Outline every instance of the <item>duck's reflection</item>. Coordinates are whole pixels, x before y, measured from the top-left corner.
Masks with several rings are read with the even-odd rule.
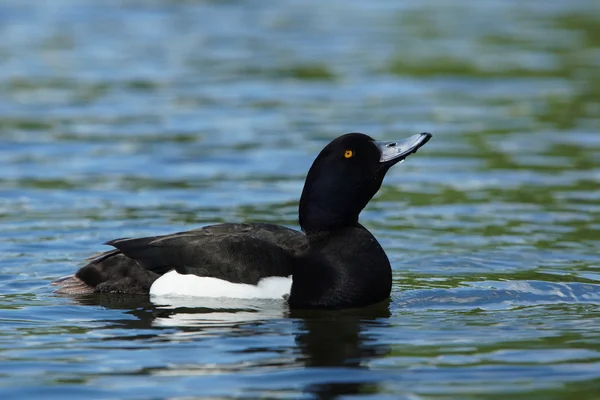
[[[296,318],[301,321],[301,328],[296,335],[296,342],[301,352],[304,365],[317,371],[322,371],[323,377],[321,382],[308,384],[303,391],[313,394],[317,399],[332,399],[342,395],[377,393],[380,389],[369,372],[368,362],[377,357],[382,357],[390,352],[389,346],[379,343],[373,335],[369,333],[368,327],[386,325],[386,320],[390,315],[388,302],[366,308],[338,311],[323,311],[315,312],[297,311],[291,312],[290,316]]]
[[[95,295],[77,299],[81,304],[98,305],[108,308],[123,310],[133,318],[107,321],[106,329],[113,329],[117,324],[119,329],[127,328],[145,331],[140,333],[140,339],[148,339],[148,330],[152,330],[160,340],[176,340],[183,335],[188,339],[196,335],[220,333],[249,336],[257,334],[261,327],[279,321],[291,321],[296,346],[284,351],[292,356],[289,362],[294,366],[303,366],[303,380],[307,381],[302,391],[319,399],[331,399],[342,395],[379,393],[378,380],[369,368],[369,362],[390,353],[390,348],[375,337],[376,328],[388,324],[387,319],[390,315],[388,302],[365,308],[336,311],[290,311],[282,301],[216,300],[210,304],[203,302],[203,307],[192,307],[194,304],[154,305],[149,298],[104,296]],[[170,328],[167,336],[163,328]],[[285,324],[288,334],[290,324]],[[176,328],[176,333],[171,329]]]

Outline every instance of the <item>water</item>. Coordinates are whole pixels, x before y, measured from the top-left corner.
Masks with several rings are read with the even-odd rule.
[[[5,0],[0,7],[0,398],[230,398],[506,399],[599,399],[600,395],[600,9],[597,0],[412,2],[306,1],[68,1],[41,2]],[[118,237],[167,233],[225,221],[269,221],[295,227],[297,203],[306,171],[318,151],[329,139],[348,131],[363,131],[381,140],[391,140],[430,130],[435,136],[419,153],[389,173],[383,188],[360,218],[379,239],[394,265],[394,287],[389,305],[341,312],[290,312],[281,302],[217,302],[198,307],[156,307],[145,299],[98,297],[74,299],[54,295],[48,285],[55,278],[74,272],[86,257],[104,248],[99,243]]]

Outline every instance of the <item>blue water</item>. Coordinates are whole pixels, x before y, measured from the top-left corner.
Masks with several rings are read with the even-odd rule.
[[[0,3],[0,398],[68,398],[371,399],[599,399],[600,393],[600,5],[595,0],[551,1],[334,1],[90,1],[61,0],[46,2],[6,0]],[[215,301],[175,308],[155,305],[144,298],[94,296],[75,299],[53,295],[50,281],[73,272],[110,238],[168,233],[226,221],[269,221],[297,228],[297,203],[307,170],[318,151],[333,137],[351,131],[362,131],[382,140],[394,140],[427,130],[435,136],[420,152],[389,172],[382,189],[361,215],[361,222],[374,233],[388,253],[394,269],[393,293],[389,305],[341,312],[292,312],[279,301]]]

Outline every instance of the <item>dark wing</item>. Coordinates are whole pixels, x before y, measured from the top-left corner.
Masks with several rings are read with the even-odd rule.
[[[174,235],[202,235],[217,236],[235,234],[240,234],[262,240],[276,245],[288,251],[304,251],[308,246],[305,235],[302,232],[279,225],[266,223],[225,223],[221,224],[211,225],[197,229],[180,233]]]
[[[238,283],[256,284],[260,279],[270,276],[291,276],[293,258],[294,254],[306,248],[306,238],[302,233],[280,226],[269,224],[220,224],[185,232],[162,236],[133,239],[119,239],[106,243],[115,247],[146,270],[161,274],[173,268],[180,273],[219,278]]]
[[[265,276],[286,276],[291,274],[291,259],[295,253],[304,251],[307,247],[307,241],[303,233],[274,224],[254,223],[234,224],[229,223],[209,226],[175,234],[134,239],[119,239],[107,242],[117,248],[100,254],[89,259],[89,263],[80,269],[74,276],[63,278],[54,283],[59,286],[58,293],[75,294],[94,292],[114,293],[147,294],[151,285],[159,276],[172,269],[181,273],[222,278],[235,282],[255,283]]]
[[[126,256],[136,261],[138,265],[149,271],[161,271],[173,269],[182,274],[193,274],[199,276],[215,277],[237,283],[243,283],[256,284],[261,278],[269,276],[291,276],[292,264],[291,254],[276,245],[257,239],[240,235],[229,235],[225,237],[205,237],[200,239],[187,237],[173,237],[154,239],[127,239],[109,243],[121,251]]]

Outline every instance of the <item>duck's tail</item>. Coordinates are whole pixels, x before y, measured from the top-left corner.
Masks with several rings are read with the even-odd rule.
[[[54,292],[58,294],[73,295],[78,295],[89,294],[94,292],[94,288],[88,285],[80,279],[73,275],[68,275],[55,280],[50,284],[58,287]]]
[[[63,277],[52,282],[52,286],[58,286],[55,292],[59,294],[74,295],[80,295],[94,293],[148,294],[151,285],[158,278],[159,274],[146,270],[138,265],[135,260],[126,257],[118,248],[89,257],[87,264],[78,270],[76,274]]]

